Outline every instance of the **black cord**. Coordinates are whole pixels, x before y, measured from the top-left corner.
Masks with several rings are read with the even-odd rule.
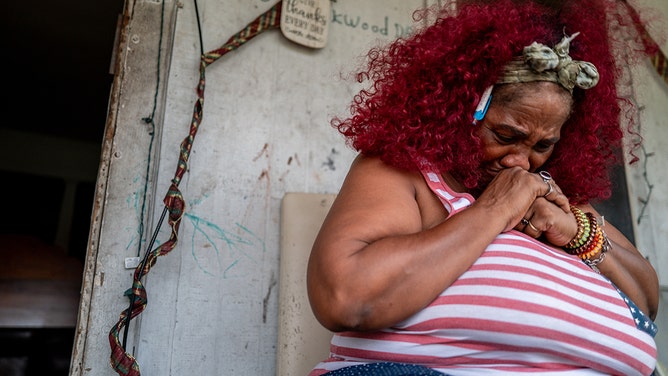
[[[203,42],[202,37],[202,33],[198,9],[197,0],[194,0],[195,11],[198,29],[199,40],[200,42],[200,56],[204,55]]]
[[[165,206],[163,210],[155,230],[153,234],[149,244],[146,252],[140,266],[141,273],[142,273],[146,265],[149,255],[157,237],[160,228],[169,209]],[[130,304],[126,312],[127,312],[122,345],[123,348],[126,349],[127,338],[128,334],[129,326],[131,320],[133,308],[136,299],[134,294],[131,290],[130,299]],[[138,278],[139,280],[144,275],[140,274]]]

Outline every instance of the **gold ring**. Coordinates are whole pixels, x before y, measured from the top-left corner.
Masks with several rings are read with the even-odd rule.
[[[540,233],[540,229],[539,231],[528,219],[527,222],[527,223],[535,232]]]

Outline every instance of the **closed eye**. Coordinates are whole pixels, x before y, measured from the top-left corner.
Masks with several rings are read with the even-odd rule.
[[[497,142],[502,145],[508,145],[525,140],[530,136],[521,130],[511,126],[501,124],[496,126],[501,129],[494,129],[490,127],[486,128],[492,132]],[[543,153],[551,151],[556,143],[559,141],[559,136],[548,138],[541,140],[534,145],[533,149],[538,152]]]
[[[518,142],[526,137],[522,134],[505,135],[497,132],[493,132],[498,143],[502,145],[509,145]],[[545,153],[551,151],[558,140],[558,138],[553,139],[549,139],[543,140],[539,142],[534,145],[533,149],[540,153]]]
[[[496,137],[500,144],[510,144],[514,142],[514,137],[505,136],[497,134],[496,133]]]
[[[510,144],[515,142],[522,138],[523,134],[517,134],[507,135],[494,131],[494,135],[497,140],[500,144]]]
[[[534,147],[535,150],[542,153],[549,151],[553,148],[554,144],[555,143],[545,142],[539,142],[541,143],[537,143]]]

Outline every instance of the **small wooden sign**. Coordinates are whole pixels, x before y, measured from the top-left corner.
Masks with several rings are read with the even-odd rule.
[[[285,37],[294,42],[312,48],[322,48],[326,45],[328,37],[329,20],[331,16],[330,0],[283,0],[282,7],[280,27],[282,32]]]

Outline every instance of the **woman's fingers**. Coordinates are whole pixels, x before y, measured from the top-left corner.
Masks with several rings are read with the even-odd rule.
[[[561,189],[552,178],[550,174],[546,171],[541,171],[536,175],[543,181],[545,193],[542,196],[542,197],[560,207],[565,213],[570,213],[570,206],[568,198],[563,194]]]
[[[555,245],[560,246],[569,242],[573,237],[577,231],[577,222],[571,212],[564,212],[563,209],[548,199],[543,197],[539,197],[534,202],[514,229],[522,232],[534,238],[544,237],[547,241]]]

